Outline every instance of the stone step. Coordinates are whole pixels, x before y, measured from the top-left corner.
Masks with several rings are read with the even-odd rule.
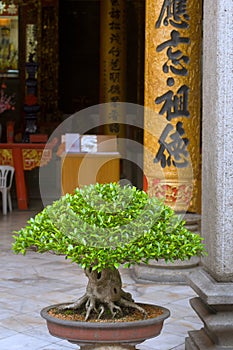
[[[225,307],[223,311],[217,311],[213,306],[211,307],[206,304],[199,298],[194,298],[189,301],[192,307],[198,315],[204,324],[204,328],[207,333],[216,344],[221,345],[227,347],[231,346],[233,343],[233,311],[227,311]]]
[[[189,336],[189,338],[186,338],[185,346],[185,350],[223,350],[223,348],[215,345],[206,334],[204,330],[202,329],[198,331],[192,331],[188,332]],[[233,350],[231,347],[231,349],[226,348],[229,350]]]

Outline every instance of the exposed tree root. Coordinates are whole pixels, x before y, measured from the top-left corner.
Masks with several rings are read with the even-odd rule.
[[[83,296],[73,303],[61,306],[60,309],[64,310],[69,309],[76,310],[85,306],[86,311],[85,322],[89,319],[91,312],[94,311],[98,316],[98,320],[102,317],[107,307],[109,309],[113,318],[115,318],[118,314],[123,315],[122,307],[130,307],[134,308],[138,310],[146,317],[147,314],[146,311],[135,303],[130,293],[128,293],[122,290],[122,284],[120,275],[118,269],[106,269],[100,272],[93,271],[91,269],[84,271],[89,279],[86,292]]]

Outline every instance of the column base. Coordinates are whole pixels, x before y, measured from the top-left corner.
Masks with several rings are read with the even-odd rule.
[[[189,337],[185,339],[185,350],[233,350],[233,346],[228,347],[224,346],[220,346],[213,343],[205,332],[204,329],[202,329],[198,331],[192,331],[188,332],[189,336]]]
[[[192,331],[188,332],[189,336],[189,337],[185,339],[185,350],[199,350],[204,349],[213,350],[217,349],[219,350],[223,348],[216,347],[216,346],[205,333],[203,329],[202,329],[198,331]]]
[[[215,281],[213,277],[203,270],[201,269],[187,276],[188,283],[195,291],[200,296],[190,300],[190,304],[202,321],[204,326],[203,328],[198,331],[190,331],[188,337],[185,342],[185,350],[233,350],[233,321],[232,323],[233,315],[233,283],[222,283]]]
[[[157,262],[155,261],[150,261],[148,265],[146,264],[141,264],[137,265],[132,268],[132,277],[137,281],[152,281],[157,283],[178,284],[186,284],[185,275],[199,268],[199,264],[200,260],[198,257],[193,257],[189,260],[185,261],[177,261],[173,263],[167,263],[161,260]]]

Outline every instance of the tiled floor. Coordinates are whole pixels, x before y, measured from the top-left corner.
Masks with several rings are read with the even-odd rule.
[[[0,300],[0,350],[23,350],[28,349],[33,350],[42,349],[47,350],[78,349],[78,347],[52,336],[48,333],[45,321],[40,315],[40,310],[45,306],[61,302],[71,301],[82,295],[85,291],[86,279],[81,269],[67,261],[63,257],[49,254],[38,254],[30,251],[26,256],[16,255],[11,251],[12,232],[24,226],[28,218],[35,215],[36,206],[29,211],[21,211],[15,210],[6,216],[0,215]],[[146,341],[136,348],[143,350],[166,350],[171,349],[184,350],[184,343],[188,330],[200,329],[202,325],[199,319],[189,305],[189,299],[195,296],[194,292],[189,286],[146,283],[136,283],[130,275],[130,270],[122,269],[122,276],[124,289],[132,293],[137,302],[150,302],[167,307],[171,312],[171,316],[165,322],[161,335],[155,338]]]

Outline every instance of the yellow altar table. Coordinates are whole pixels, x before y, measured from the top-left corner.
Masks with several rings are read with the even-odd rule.
[[[81,186],[97,183],[95,182],[101,183],[118,182],[120,178],[120,154],[116,152],[78,153],[65,153],[65,152],[61,154],[61,183],[62,195],[69,193],[73,193],[76,187],[83,187]]]
[[[10,165],[14,166],[15,170],[15,174],[16,188],[18,208],[21,210],[26,210],[28,207],[28,200],[26,184],[24,170],[31,170],[37,167],[44,166],[51,160],[53,144],[49,147],[44,143],[32,144],[34,143],[0,143],[0,165]]]

